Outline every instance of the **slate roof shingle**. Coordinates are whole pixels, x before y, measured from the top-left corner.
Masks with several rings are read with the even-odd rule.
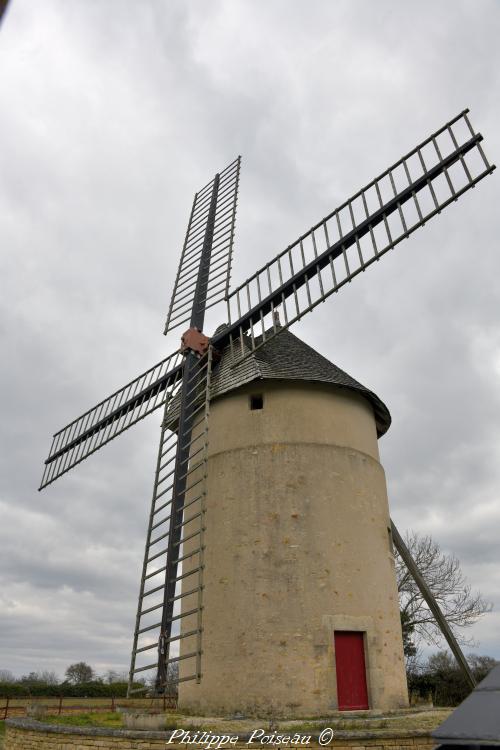
[[[272,380],[316,382],[330,384],[356,392],[368,400],[373,409],[379,437],[386,433],[391,423],[391,416],[386,406],[375,394],[294,335],[287,329],[283,329],[278,335],[271,339],[260,349],[250,354],[246,360],[233,366],[235,360],[241,357],[241,345],[236,346],[232,358],[229,346],[222,352],[221,360],[213,369],[211,388],[212,399],[254,381],[261,380]],[[244,342],[245,354],[251,351],[250,338],[245,337]],[[255,344],[261,344],[262,338],[257,336]],[[220,332],[220,326],[215,333]]]

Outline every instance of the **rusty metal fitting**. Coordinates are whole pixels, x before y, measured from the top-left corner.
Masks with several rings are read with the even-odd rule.
[[[188,351],[192,351],[200,357],[202,357],[207,353],[210,342],[209,338],[196,328],[190,328],[181,336],[181,347],[180,352],[185,355]]]

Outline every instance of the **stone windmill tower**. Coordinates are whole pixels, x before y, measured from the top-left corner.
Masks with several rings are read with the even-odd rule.
[[[55,434],[40,487],[46,486],[155,409],[164,408],[142,572],[130,670],[129,695],[146,691],[163,694],[177,664],[180,707],[201,711],[319,714],[331,709],[391,708],[407,703],[392,545],[393,540],[437,619],[456,657],[471,680],[470,669],[389,515],[384,477],[376,441],[390,426],[389,412],[377,396],[291,334],[289,327],[493,171],[481,147],[482,136],[474,132],[465,110],[314,226],[236,289],[228,290],[240,169],[239,157],[195,195],[165,331],[189,323],[180,350],[157,364]],[[224,300],[227,304],[226,322],[210,339],[202,333],[206,308]]]
[[[239,365],[233,366],[229,346],[213,371],[207,481],[203,615],[205,649],[202,681],[185,681],[179,685],[179,705],[194,711],[225,713],[323,714],[332,709],[398,708],[407,704],[407,692],[385,476],[379,458],[377,438],[387,432],[391,415],[378,397],[286,330]],[[182,620],[184,633],[193,629],[195,614]],[[189,638],[184,639],[181,656],[189,650]]]

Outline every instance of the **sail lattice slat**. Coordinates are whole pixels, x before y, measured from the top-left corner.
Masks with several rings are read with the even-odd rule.
[[[213,223],[213,236],[211,233],[210,264],[201,296],[205,310],[221,301],[226,296],[229,286],[234,236],[241,157],[239,157],[195,195],[165,328],[165,334],[181,325],[187,324],[191,318],[200,275],[200,266],[204,252],[208,224]],[[213,213],[211,210],[214,188],[215,190]]]
[[[181,401],[183,395],[179,392],[166,406],[162,426],[141,580],[129,678],[129,696],[152,688],[157,692],[163,692],[166,682],[173,682],[171,664],[180,663],[176,682],[201,677],[202,604],[204,559],[205,485],[207,471],[208,429],[211,359],[211,348],[188,377],[185,384],[186,398],[182,408],[190,415],[183,432],[179,434]],[[139,687],[136,680],[145,677],[145,684]]]
[[[241,357],[246,358],[243,334],[247,334],[251,352],[264,345],[268,339],[290,325],[342,287],[370,265],[458,198],[494,169],[488,162],[481,146],[482,135],[474,133],[465,110],[423,142],[322,220],[230,294],[228,298],[229,325],[224,333],[214,339],[214,344],[219,345],[219,338],[228,339],[232,346],[241,346]],[[281,326],[277,325],[276,312],[280,316]]]
[[[110,441],[155,410],[163,405],[168,398],[172,397],[182,377],[182,356],[177,352],[163,360],[64,427],[54,435],[50,452],[46,461],[40,489],[51,483]]]

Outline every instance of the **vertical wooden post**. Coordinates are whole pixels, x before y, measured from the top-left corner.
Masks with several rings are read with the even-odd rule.
[[[61,715],[62,711],[62,702],[63,698],[61,694],[59,697],[58,715]]]
[[[163,694],[163,711],[165,714],[166,708],[166,700],[165,691]]]
[[[115,700],[114,695],[112,695],[111,710],[114,713],[116,709],[115,708]]]
[[[4,720],[7,719],[8,715],[9,700],[10,700],[8,696],[6,699],[6,703],[4,713]]]

